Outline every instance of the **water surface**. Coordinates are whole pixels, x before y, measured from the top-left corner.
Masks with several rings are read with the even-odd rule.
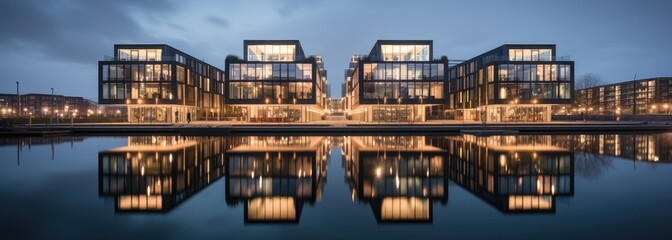
[[[164,239],[221,238],[291,239],[300,238],[338,239],[349,238],[495,238],[499,239],[614,238],[670,238],[667,219],[672,215],[672,163],[672,134],[604,134],[600,135],[529,135],[477,137],[466,135],[436,136],[238,136],[223,137],[165,136],[16,138],[0,139],[0,187],[2,194],[0,201],[0,239],[89,239],[158,238]]]

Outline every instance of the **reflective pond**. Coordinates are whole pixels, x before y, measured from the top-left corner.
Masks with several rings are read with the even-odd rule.
[[[167,136],[13,138],[0,139],[0,188],[2,192],[0,199],[0,239],[109,239],[132,238],[184,239],[207,238],[303,239],[384,238],[495,238],[499,239],[610,238],[670,238],[669,224],[672,214],[672,134],[526,135],[476,137],[469,135],[427,136]]]

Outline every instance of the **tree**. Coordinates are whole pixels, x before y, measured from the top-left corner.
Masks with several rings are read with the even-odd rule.
[[[599,74],[593,73],[587,73],[579,77],[575,82],[575,89],[582,89],[595,87],[603,84],[602,78],[601,78]]]
[[[227,55],[225,59],[226,62],[233,61],[237,61],[241,59],[236,55],[230,54],[232,55]]]
[[[575,82],[575,89],[579,90],[574,98],[575,107],[579,109],[581,113],[587,113],[591,107],[594,107],[593,100],[595,97],[593,93],[589,88],[597,87],[603,84],[602,78],[598,74],[592,73],[587,73],[579,77]]]

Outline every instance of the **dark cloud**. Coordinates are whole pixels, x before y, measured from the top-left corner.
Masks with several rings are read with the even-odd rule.
[[[149,1],[134,1],[130,0],[116,1],[91,1],[83,0],[61,1],[25,1],[17,0],[5,2],[0,10],[0,29],[3,33],[0,37],[0,45],[7,51],[38,51],[50,58],[74,62],[89,63],[102,57],[95,54],[111,49],[111,45],[122,40],[137,42],[142,42],[153,38],[145,33],[139,24],[134,18],[137,12],[150,16],[172,11],[173,7],[170,2],[161,0]]]
[[[206,20],[207,21],[221,28],[228,28],[230,27],[230,23],[225,19],[220,17],[214,16],[209,16],[211,17],[207,17]]]

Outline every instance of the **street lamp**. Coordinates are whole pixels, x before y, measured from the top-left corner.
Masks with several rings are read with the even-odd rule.
[[[387,106],[387,97],[385,94],[383,100],[384,104],[384,108],[386,104]],[[386,116],[387,116],[387,110],[386,108],[385,115]],[[386,117],[386,121],[386,123],[388,119]]]
[[[378,117],[377,117],[379,121],[378,122],[380,125],[380,111],[381,113],[380,106],[380,96],[376,96],[377,102],[378,113]]]
[[[668,104],[664,104],[663,107],[664,108],[666,113],[669,114],[669,105]]]
[[[268,118],[268,111],[269,107],[270,106],[266,106],[266,109],[264,118],[262,118],[261,120],[262,125],[263,123],[263,119],[266,118]],[[266,105],[270,104],[269,103],[269,98],[265,98],[265,101]]]
[[[537,105],[538,101],[537,99],[533,99],[532,101],[533,105],[533,122],[536,122],[537,118],[537,108],[536,103]]]
[[[423,115],[423,116],[420,117],[422,118],[424,115],[424,112],[425,108],[423,104],[424,97],[421,94],[420,99],[420,110],[421,108],[420,114]]]
[[[399,124],[401,122],[401,118],[400,114],[401,110],[400,108],[401,102],[401,97],[398,97],[397,100],[398,100],[397,115],[398,120]]]
[[[297,107],[295,106],[297,101],[296,97],[293,97],[293,107]],[[289,111],[288,113],[288,122],[289,120]]]
[[[55,104],[54,93],[54,89],[52,86],[51,91],[51,96],[52,110],[55,110]],[[51,122],[53,125],[53,118],[51,116],[52,116],[56,117],[54,115],[50,115],[50,124]]]

